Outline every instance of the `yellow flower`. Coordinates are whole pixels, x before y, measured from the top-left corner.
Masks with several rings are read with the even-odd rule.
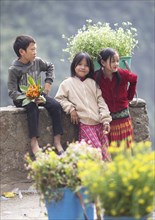
[[[151,191],[150,190],[149,195],[153,196],[155,193],[155,192]]]
[[[145,203],[144,199],[139,199],[138,202],[140,204],[144,204]]]
[[[139,179],[139,175],[136,171],[134,174],[133,172],[132,178],[136,180],[137,179]]]
[[[148,212],[146,213],[151,213],[153,211],[153,207],[151,206],[147,206],[146,211]]]
[[[131,185],[130,186],[129,184],[128,189],[130,192],[133,188],[133,186]]]
[[[146,193],[150,191],[150,188],[147,186],[145,186],[143,190],[143,192],[145,192]]]
[[[94,182],[92,186],[93,188],[97,188],[98,184],[97,186],[97,183]]]
[[[110,168],[111,171],[114,172],[116,171],[116,168],[113,163],[112,166]]]
[[[151,146],[151,142],[150,141],[146,141],[145,144],[146,147],[150,148]]]
[[[109,193],[108,191],[108,196],[111,198],[113,198],[117,195],[112,191],[110,191]]]
[[[117,213],[116,213],[115,209],[112,209],[111,211],[111,215],[114,216],[116,216]]]
[[[140,196],[142,194],[142,190],[138,190],[136,193],[137,196]]]
[[[123,178],[122,180],[124,184],[127,184],[128,182],[128,178],[124,177]]]

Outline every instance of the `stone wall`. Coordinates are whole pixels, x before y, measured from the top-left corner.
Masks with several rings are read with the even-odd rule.
[[[130,114],[132,119],[134,132],[134,140],[137,142],[148,140],[150,140],[149,122],[147,111],[147,108],[146,103],[143,99],[137,98],[139,99],[134,98],[132,102],[131,102],[129,106]]]
[[[2,176],[3,176],[12,170],[16,170],[24,172],[24,155],[28,150],[31,154],[30,148],[30,144],[28,135],[26,114],[24,108],[17,108],[13,106],[4,107],[0,108],[0,121],[1,151],[0,155],[1,167]],[[149,130],[148,126],[149,126],[148,118],[145,101],[141,99],[134,99],[130,105],[130,113],[133,121],[135,141],[139,142],[140,141],[149,140]],[[52,125],[51,119],[50,119],[46,110],[42,107],[40,107],[40,116],[39,120],[40,122],[39,126],[40,130],[40,134],[39,143],[41,147],[49,143],[53,144]],[[71,142],[77,140],[78,134],[78,127],[70,123],[70,117],[63,113],[62,121],[64,129],[64,134],[62,137],[62,144],[66,149],[67,145],[67,142]]]

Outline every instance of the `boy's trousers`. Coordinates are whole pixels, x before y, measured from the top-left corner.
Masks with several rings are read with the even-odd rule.
[[[31,138],[35,137],[39,137],[39,110],[38,106],[42,106],[45,107],[49,114],[51,118],[53,127],[53,132],[54,136],[58,135],[58,134],[62,135],[63,133],[61,118],[61,113],[62,109],[60,104],[54,99],[44,94],[45,100],[46,98],[46,103],[37,105],[33,102],[30,102],[28,105],[24,106],[26,108],[28,124],[29,133],[29,137]],[[22,102],[20,102],[18,101],[13,103],[17,106],[15,107],[20,107],[22,106]]]

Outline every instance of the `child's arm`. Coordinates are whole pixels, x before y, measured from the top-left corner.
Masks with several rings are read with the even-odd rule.
[[[99,109],[99,111],[101,119],[101,123],[103,123],[103,125],[109,124],[112,120],[112,117],[111,117],[109,109],[105,101],[102,96],[102,93],[99,87],[97,85],[96,89],[97,101]],[[105,129],[109,130],[108,128]]]
[[[127,83],[129,83],[128,89],[127,92],[127,96],[129,101],[131,101],[133,98],[136,92],[136,90],[137,78],[138,78],[136,74],[132,72],[131,72],[128,70],[123,70],[123,74]]]
[[[10,69],[9,67],[8,74],[9,72],[7,85],[8,87],[8,91],[9,97],[15,101],[16,101],[17,97],[22,94],[18,89],[19,85],[18,84],[18,72],[14,71],[11,67]]]
[[[60,85],[58,90],[55,96],[55,98],[61,105],[64,111],[68,114],[69,114],[74,110],[76,110],[74,105],[69,99],[69,93],[68,86],[66,82],[67,81],[63,81]]]
[[[109,122],[105,122],[103,125],[104,127],[103,128],[103,132],[104,134],[108,134],[110,131],[110,126]]]
[[[51,63],[46,62],[44,61],[40,58],[38,58],[40,70],[41,71],[45,72],[46,76],[45,81],[45,93],[49,93],[50,89],[51,91],[51,86],[50,86],[52,83],[55,77],[54,70],[54,65]]]
[[[48,83],[45,83],[44,88],[44,92],[48,95],[51,90],[52,84]]]
[[[74,111],[70,112],[71,122],[74,124],[78,124],[79,122],[79,118],[77,113],[76,110],[72,110]]]
[[[128,82],[130,83],[128,89],[127,93],[128,95],[128,99],[130,102],[133,98],[136,92],[137,78],[138,78],[137,75],[133,74],[135,73],[130,73],[128,76]]]

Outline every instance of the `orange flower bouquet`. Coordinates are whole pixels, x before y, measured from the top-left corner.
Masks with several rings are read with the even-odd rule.
[[[22,85],[21,84],[20,89],[24,94],[18,96],[17,99],[23,99],[22,106],[24,106],[30,103],[31,102],[35,102],[36,99],[42,99],[44,103],[45,101],[46,103],[46,100],[43,95],[41,95],[44,89],[44,88],[41,87],[41,82],[39,78],[37,81],[37,83],[35,83],[34,78],[33,80],[32,76],[28,75],[28,86]]]

